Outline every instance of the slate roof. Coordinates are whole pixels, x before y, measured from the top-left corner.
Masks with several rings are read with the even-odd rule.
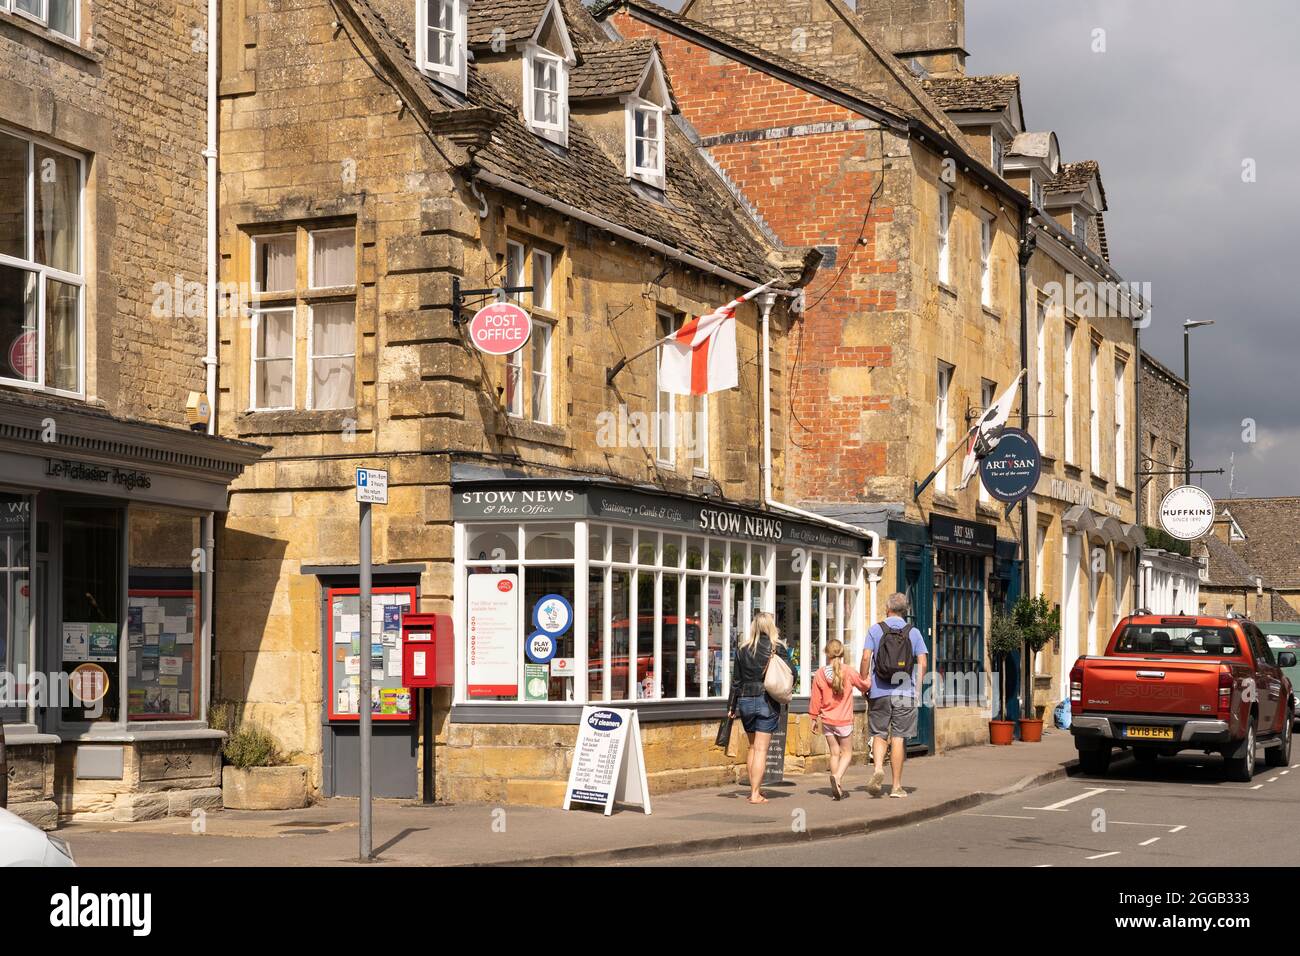
[[[422,104],[433,114],[478,107],[498,112],[504,117],[475,159],[484,170],[748,278],[766,282],[780,272],[767,256],[780,251],[772,246],[674,124],[665,124],[667,180],[663,203],[647,197],[630,185],[623,171],[600,149],[577,117],[571,117],[567,150],[549,145],[526,128],[520,114],[521,105],[506,97],[473,62],[468,66],[465,98],[418,73],[408,43],[390,28],[372,0],[340,0],[350,5],[401,77],[411,82]],[[576,47],[595,46],[608,39],[576,1],[563,4],[566,25]],[[510,16],[502,21],[523,29],[525,0],[479,0],[474,5],[483,21],[490,20],[496,7],[503,7]],[[535,4],[539,18],[545,3]]]
[[[600,43],[580,47],[581,63],[571,74],[569,80],[569,95],[574,98],[615,97],[634,93],[656,48],[654,41],[645,39]]]
[[[1209,587],[1242,588],[1255,589],[1257,574],[1245,560],[1230,545],[1213,534],[1203,539],[1201,543],[1209,560],[1208,565]]]
[[[471,4],[468,14],[467,44],[472,48],[486,46],[492,42],[498,29],[502,31],[502,38],[508,42],[519,42],[532,37],[550,0],[478,0]]]
[[[1300,614],[1279,592],[1275,590],[1270,592],[1270,621],[1279,622],[1300,622]]]
[[[1300,588],[1300,497],[1230,499],[1221,503],[1223,508],[1231,514],[1246,535],[1247,541],[1233,543],[1232,549],[1259,574],[1263,576],[1267,587],[1286,589]]]
[[[951,112],[995,112],[1007,109],[1019,91],[1019,76],[1015,74],[996,74],[989,75],[950,77],[934,77],[923,79],[920,84],[944,110]]]
[[[1074,192],[1086,189],[1090,181],[1095,177],[1103,209],[1106,208],[1105,194],[1100,175],[1099,164],[1093,159],[1068,163],[1062,163],[1058,175],[1045,183],[1043,187],[1045,193],[1053,194]]]

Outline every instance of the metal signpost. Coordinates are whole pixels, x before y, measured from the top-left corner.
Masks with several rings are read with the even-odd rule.
[[[371,756],[372,724],[372,671],[373,661],[371,632],[372,624],[372,533],[371,504],[387,504],[387,471],[358,468],[356,474],[356,499],[359,505],[360,670],[359,715],[360,781],[359,798],[360,862],[370,862],[372,858],[372,779]]]

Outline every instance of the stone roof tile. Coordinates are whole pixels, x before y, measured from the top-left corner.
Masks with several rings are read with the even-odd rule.
[[[570,76],[569,85],[570,96],[576,98],[614,97],[634,93],[656,48],[654,41],[640,39],[623,42],[610,42],[582,46],[580,50],[582,61]]]
[[[1019,90],[1019,76],[1015,74],[947,77],[933,77],[922,80],[921,85],[944,110],[951,112],[995,112],[1008,108]]]

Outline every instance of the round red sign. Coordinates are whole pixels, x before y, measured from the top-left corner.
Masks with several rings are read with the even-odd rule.
[[[471,320],[469,326],[471,343],[482,352],[493,355],[509,355],[524,347],[528,342],[531,331],[531,321],[527,311],[512,303],[493,303],[478,311]]]
[[[19,378],[25,381],[32,381],[36,378],[37,338],[35,331],[28,330],[16,337],[11,343],[8,354],[8,360],[10,365]]]
[[[512,589],[513,585],[511,581],[504,578],[503,580],[499,581],[497,585],[498,589],[503,593],[508,592]]]

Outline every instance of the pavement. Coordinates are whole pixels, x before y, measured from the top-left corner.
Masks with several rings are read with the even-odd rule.
[[[635,808],[619,808],[608,818],[597,810],[466,805],[426,807],[401,801],[375,800],[372,827],[377,865],[407,866],[636,864],[673,856],[795,845],[874,834],[974,808],[1066,777],[1073,772],[1075,753],[1069,733],[1047,731],[1041,743],[969,747],[907,760],[903,782],[907,798],[870,797],[864,789],[869,776],[866,764],[852,766],[845,776],[850,798],[834,802],[826,774],[790,775],[784,783],[764,789],[770,803],[754,806],[746,803],[747,787],[697,789],[653,796],[650,816]],[[72,823],[60,827],[81,866],[293,866],[358,865],[357,800],[331,799],[299,811],[219,811],[197,818],[176,818],[128,824]]]
[[[1185,753],[1147,767],[1117,753],[1108,774],[1093,776],[1077,773],[1029,791],[1013,794],[947,815],[883,832],[797,846],[751,848],[743,851],[667,856],[651,862],[661,866],[860,866],[883,860],[894,866],[920,866],[1076,868],[1179,867],[1208,875],[1221,874],[1231,867],[1294,866],[1300,858],[1300,765],[1270,769],[1262,764],[1250,784],[1225,781],[1220,757]]]

